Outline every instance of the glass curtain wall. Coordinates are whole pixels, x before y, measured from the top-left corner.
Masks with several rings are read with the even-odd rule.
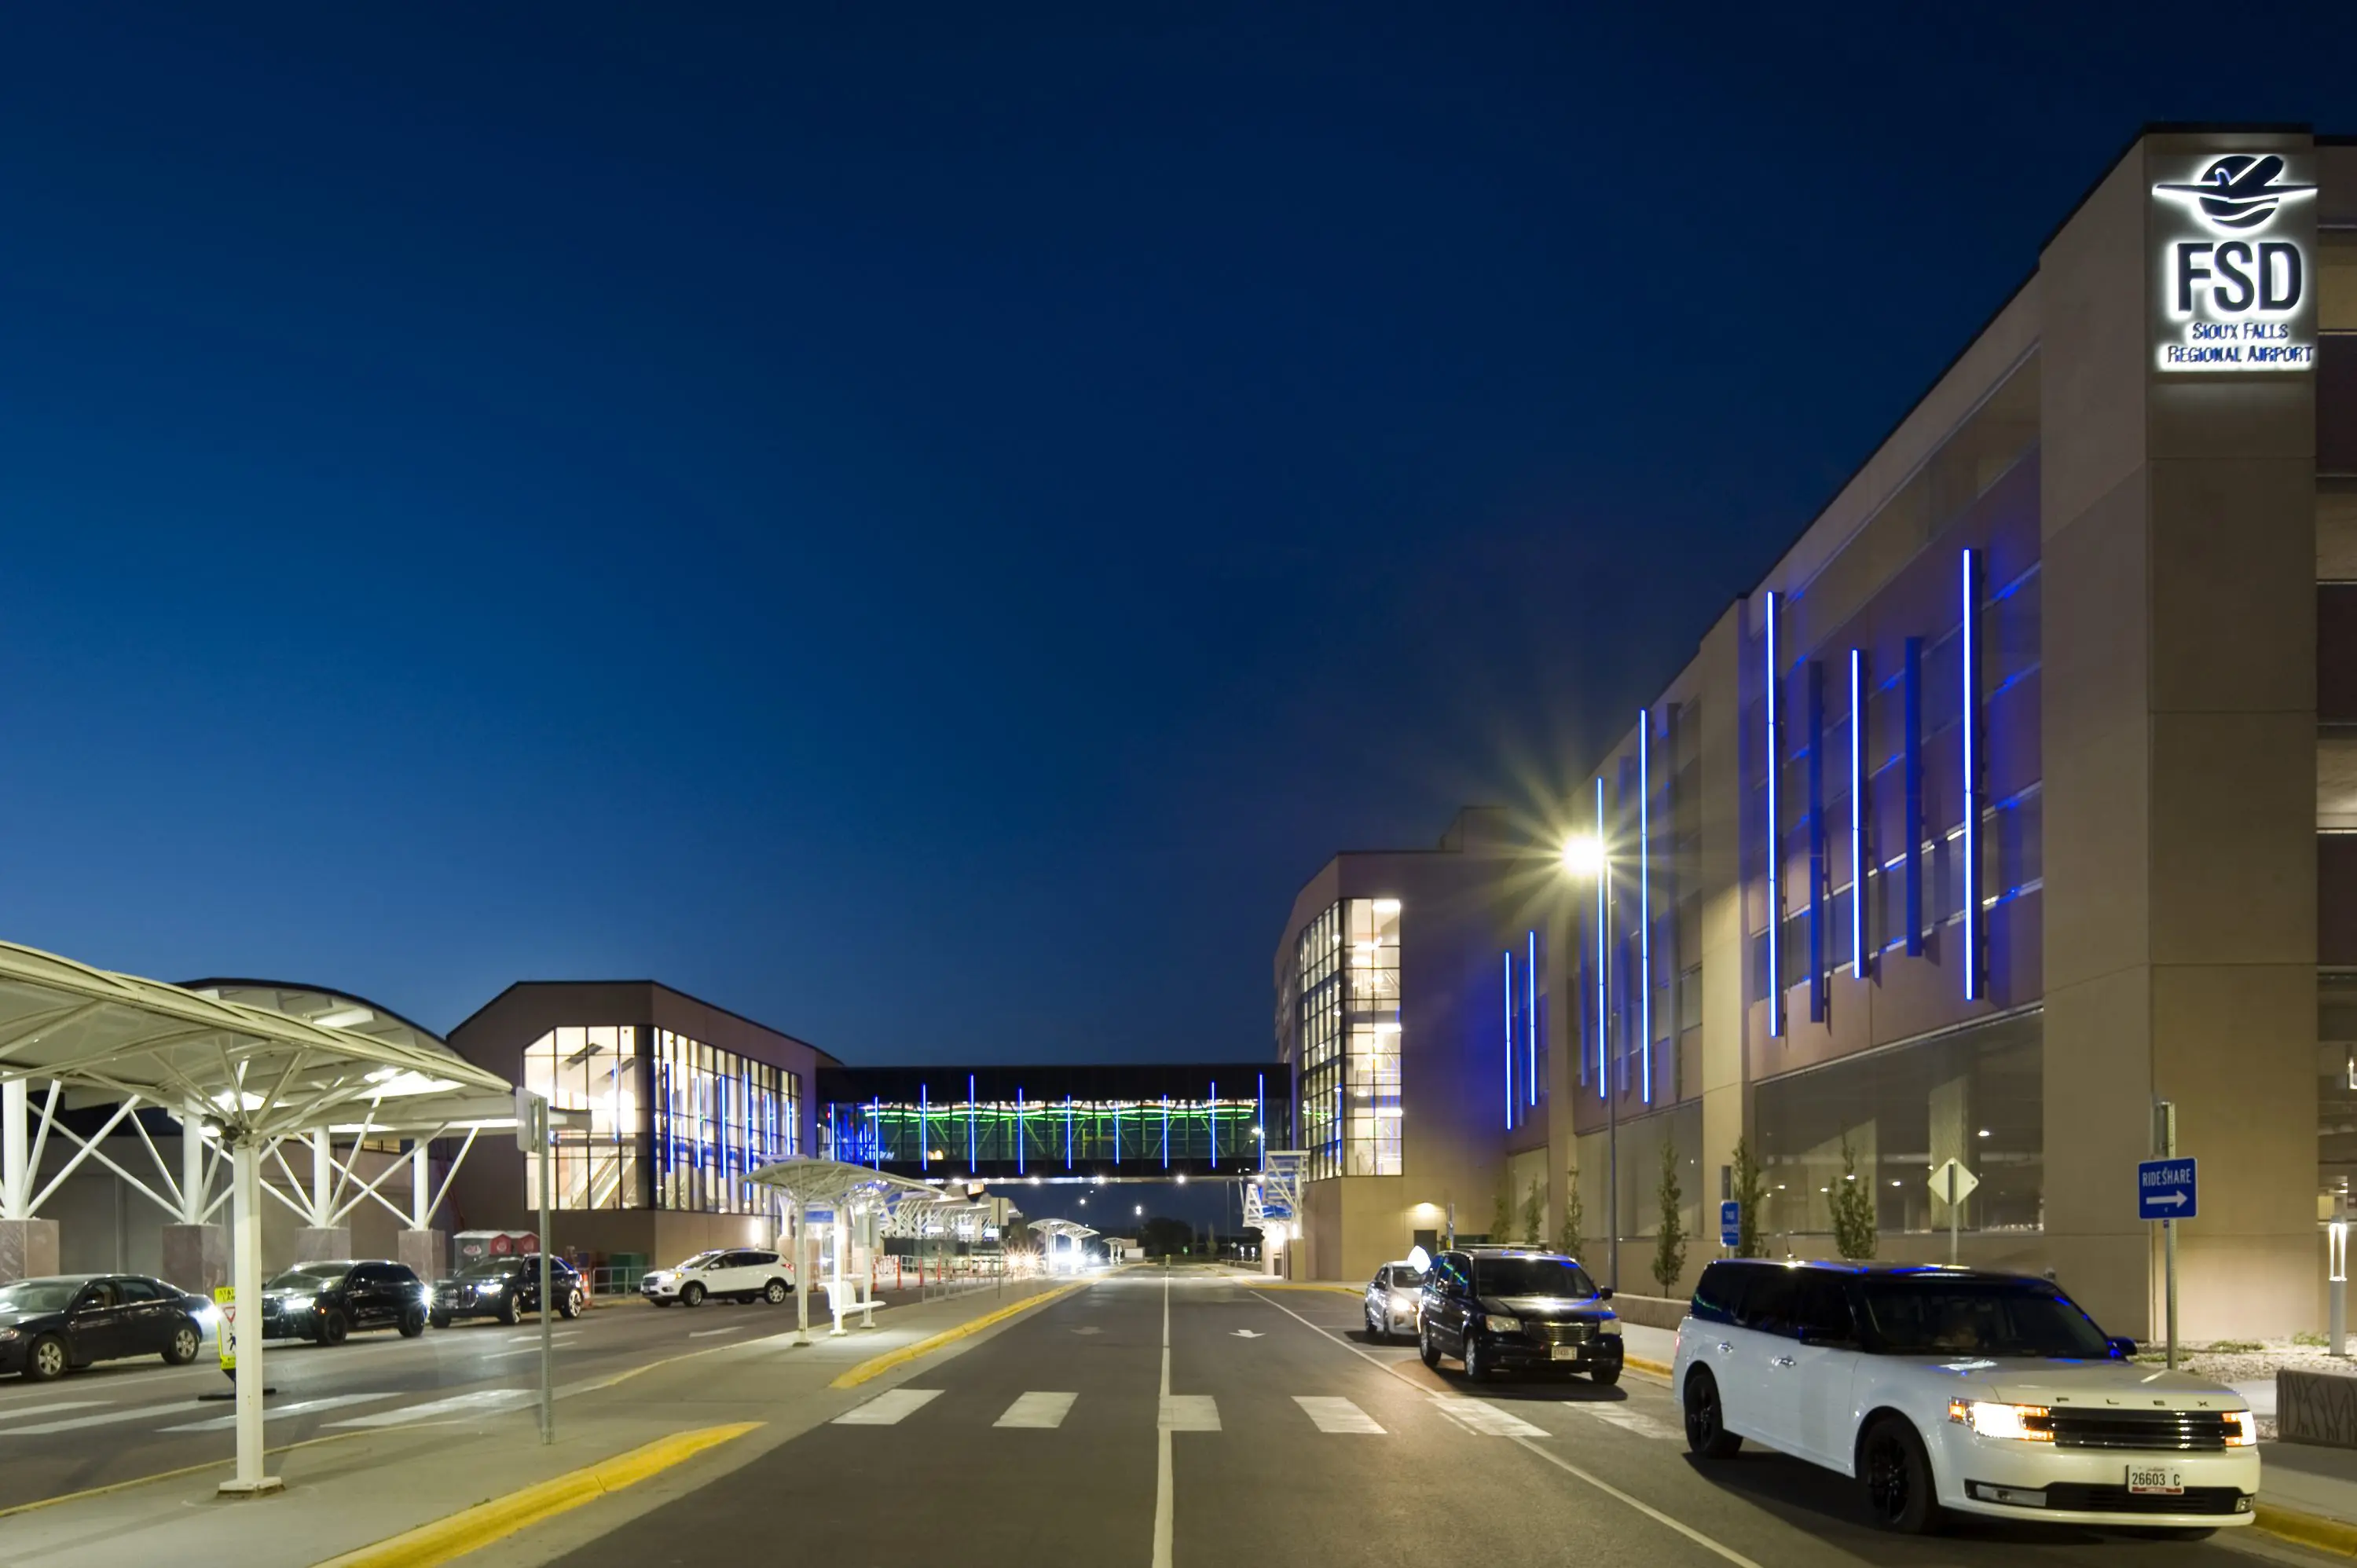
[[[640,1031],[629,1026],[559,1027],[543,1036],[525,1047],[523,1085],[559,1111],[588,1113],[589,1125],[560,1129],[554,1138],[554,1207],[567,1210],[646,1208],[643,1061],[639,1051]],[[536,1209],[540,1187],[539,1155],[526,1155],[526,1203]]]
[[[1298,1004],[1297,1028],[1300,1105],[1297,1122],[1308,1157],[1308,1175],[1312,1180],[1341,1175],[1342,1092],[1343,907],[1338,903],[1309,922],[1297,940]]]
[[[1344,1174],[1354,1176],[1394,1176],[1402,1174],[1401,1019],[1401,901],[1395,898],[1348,899],[1345,904],[1350,961],[1347,967],[1347,1119],[1344,1133]]]
[[[754,1168],[796,1155],[802,1087],[797,1074],[658,1028],[651,1031],[654,1121],[654,1187],[658,1208],[729,1214],[767,1213],[773,1208],[773,1194],[746,1179]]]

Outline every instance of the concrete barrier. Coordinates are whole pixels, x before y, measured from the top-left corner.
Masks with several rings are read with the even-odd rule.
[[[2276,1377],[2276,1425],[2278,1440],[2357,1449],[2357,1376],[2286,1369]]]
[[[1668,1299],[1617,1292],[1609,1305],[1625,1322],[1674,1331],[1688,1313],[1690,1302],[1687,1298]]]

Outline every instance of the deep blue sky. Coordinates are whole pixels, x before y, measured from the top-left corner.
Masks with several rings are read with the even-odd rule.
[[[515,977],[655,976],[861,1061],[1254,1056],[1269,1047],[1269,958],[1295,889],[1337,847],[1430,843],[1466,799],[1540,809],[1672,670],[2033,263],[2038,243],[2145,119],[2266,117],[2357,131],[2345,7],[2031,6],[1952,21],[1891,7],[1810,20],[1773,8],[1135,6],[569,5],[48,6],[11,15],[0,73],[0,935],[120,969],[297,977],[356,991],[447,1028]],[[1796,322],[1836,346],[1796,362]]]

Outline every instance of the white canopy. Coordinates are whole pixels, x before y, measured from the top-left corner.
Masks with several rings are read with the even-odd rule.
[[[937,1201],[942,1195],[938,1187],[866,1166],[829,1159],[796,1157],[760,1166],[748,1173],[748,1181],[779,1187],[802,1205],[823,1208],[869,1197],[881,1207],[897,1199]]]
[[[61,1108],[141,1100],[174,1109],[199,1108],[227,1143],[257,1142],[320,1128],[391,1133],[514,1124],[511,1085],[445,1048],[416,1038],[371,1035],[86,965],[21,945],[0,942],[0,1081],[55,1080]]]

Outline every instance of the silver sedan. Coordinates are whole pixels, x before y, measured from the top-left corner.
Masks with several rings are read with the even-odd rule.
[[[1365,1293],[1365,1319],[1370,1337],[1379,1341],[1403,1337],[1414,1338],[1417,1330],[1417,1313],[1424,1274],[1415,1264],[1403,1261],[1383,1265],[1377,1270]]]

